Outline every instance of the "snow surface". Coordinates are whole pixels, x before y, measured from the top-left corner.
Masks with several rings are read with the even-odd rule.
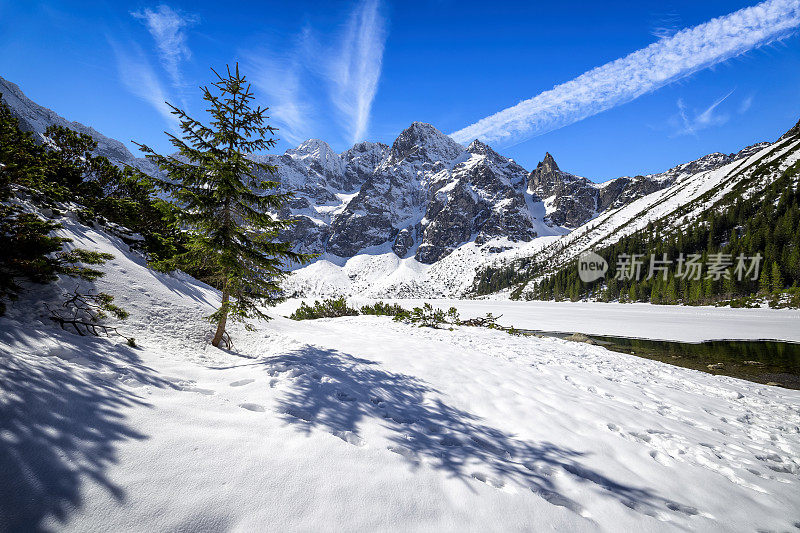
[[[137,339],[137,349],[113,339],[81,337],[56,329],[33,303],[52,296],[45,286],[31,299],[15,302],[0,320],[0,530],[121,531],[186,530],[485,531],[489,530],[630,531],[719,531],[792,530],[800,520],[800,393],[676,367],[587,345],[555,339],[523,338],[483,329],[430,330],[398,324],[382,316],[296,322],[279,317],[250,331],[233,327],[234,350],[226,351],[209,347],[210,326],[201,319],[220,302],[217,292],[185,276],[169,276],[151,271],[118,240],[66,218],[64,232],[79,246],[115,254],[97,288],[113,293],[131,315],[119,328]]]

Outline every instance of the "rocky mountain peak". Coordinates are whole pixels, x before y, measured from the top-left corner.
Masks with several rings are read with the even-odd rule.
[[[388,145],[381,143],[377,142],[365,141],[357,143],[351,148],[342,153],[343,158],[347,154],[361,154],[374,151],[383,151],[389,149]]]
[[[542,172],[551,172],[560,170],[553,157],[549,152],[546,152],[543,160],[538,163],[536,170],[540,170],[540,168]]]
[[[327,142],[319,139],[308,139],[302,143],[296,148],[287,150],[285,153],[291,157],[296,158],[310,158],[325,162],[338,163],[340,159],[339,155],[333,150]]]
[[[563,182],[566,174],[561,171],[550,153],[546,152],[545,157],[529,175],[528,180],[528,190],[544,198],[551,196],[555,191],[559,184]]]
[[[794,126],[779,138],[779,141],[792,137],[800,137],[800,120]]]
[[[396,164],[406,160],[416,160],[425,159],[429,161],[451,161],[464,152],[464,148],[448,136],[444,134],[429,123],[414,122],[398,136],[391,147],[389,164]]]
[[[467,151],[472,154],[483,155],[495,155],[496,153],[493,149],[484,143],[476,139],[467,147]]]
[[[315,174],[325,179],[323,180],[336,187],[342,187],[341,179],[345,165],[341,157],[324,141],[317,139],[310,139],[305,141],[296,148],[287,150],[285,156],[308,168],[312,176]],[[318,178],[311,178],[315,181]]]

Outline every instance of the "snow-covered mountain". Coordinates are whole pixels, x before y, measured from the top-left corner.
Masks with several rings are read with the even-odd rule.
[[[624,206],[642,197],[665,188],[690,176],[719,168],[728,163],[749,156],[770,143],[763,142],[745,148],[739,152],[732,154],[712,153],[690,162],[680,164],[662,173],[622,177],[599,183],[560,170],[552,156],[548,152],[544,159],[530,174],[527,181],[528,192],[544,200],[547,210],[546,222],[572,229],[579,227],[606,211]]]
[[[24,95],[18,86],[0,76],[0,94],[4,103],[8,106],[19,121],[21,129],[32,132],[41,141],[45,140],[44,133],[49,126],[61,126],[91,136],[97,143],[96,155],[105,157],[115,163],[122,165],[129,165],[139,169],[146,173],[151,174],[158,172],[157,168],[145,158],[137,158],[128,150],[122,142],[105,136],[93,128],[80,123],[67,120],[53,111],[37,104]]]
[[[290,293],[309,295],[340,294],[385,297],[464,296],[470,294],[477,271],[488,266],[534,261],[560,264],[578,254],[585,242],[591,245],[607,241],[623,228],[638,228],[645,221],[669,215],[682,202],[690,202],[704,192],[744,178],[743,169],[795,135],[790,131],[776,144],[758,143],[733,154],[714,153],[656,174],[621,177],[601,183],[563,171],[550,153],[530,172],[477,140],[465,148],[429,124],[414,122],[389,145],[364,141],[339,154],[324,141],[312,138],[280,155],[253,155],[252,159],[275,165],[283,189],[296,195],[280,214],[296,219],[296,224],[286,235],[302,251],[321,254],[315,263],[296,270],[285,285]],[[130,164],[149,173],[158,172],[146,159],[134,157],[123,144],[81,124],[67,120],[28,99],[15,84],[0,78],[0,93],[25,128],[41,136],[49,125],[57,124],[91,135],[98,143],[98,153],[120,164]]]
[[[544,221],[544,203],[526,189],[527,170],[478,141],[465,148],[429,124],[416,122],[403,131],[390,147],[384,144],[363,142],[338,155],[324,141],[310,140],[280,156],[260,156],[258,160],[276,165],[283,186],[297,195],[283,215],[295,217],[297,224],[288,236],[305,251],[323,253],[325,257],[345,259],[361,254],[393,253],[399,258],[413,257],[422,264],[433,264],[467,241],[482,244],[496,237],[504,237],[514,242],[526,242],[541,235],[562,234],[569,230]]]
[[[534,254],[523,254],[513,259],[496,261],[493,267],[502,264],[514,266],[518,272],[525,270],[540,272],[537,278],[553,272],[586,251],[597,249],[616,242],[623,237],[645,229],[651,223],[663,224],[666,231],[689,228],[706,211],[726,207],[757,194],[800,160],[800,122],[774,143],[761,143],[750,146],[735,154],[711,154],[691,163],[681,165],[660,175],[640,177],[645,180],[659,180],[666,185],[659,190],[630,201],[613,204],[600,215],[591,219],[559,240],[557,245],[544,246]]]

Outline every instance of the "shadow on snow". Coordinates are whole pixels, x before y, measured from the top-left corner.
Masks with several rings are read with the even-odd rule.
[[[585,514],[578,503],[559,491],[552,479],[559,472],[574,476],[580,483],[591,483],[596,490],[639,512],[654,516],[659,509],[689,508],[657,496],[650,490],[620,483],[581,464],[584,453],[547,442],[530,442],[485,424],[475,415],[447,404],[436,390],[417,378],[384,370],[378,363],[333,350],[308,346],[281,356],[272,357],[262,362],[273,376],[285,375],[293,378],[291,390],[280,400],[278,408],[287,421],[306,433],[315,427],[323,429],[352,444],[362,445],[363,441],[358,434],[359,424],[367,419],[381,419],[392,443],[389,450],[400,455],[415,469],[423,462],[429,467],[443,471],[450,477],[466,480],[474,478],[497,488],[512,484],[524,486],[552,504],[564,507],[579,514]]]
[[[33,358],[24,358],[0,349],[0,495],[0,531],[26,531],[43,529],[42,521],[51,517],[63,522],[70,512],[81,507],[83,502],[81,487],[87,478],[102,486],[119,501],[125,501],[125,492],[105,475],[108,466],[117,462],[116,444],[129,439],[143,440],[147,436],[130,428],[121,410],[128,407],[149,405],[123,384],[122,379],[130,386],[151,385],[159,388],[173,385],[155,376],[155,372],[141,363],[134,349],[116,343],[112,350],[107,340],[62,334],[55,336],[59,346],[43,354],[41,346],[27,345],[26,337],[0,329],[0,343],[43,358],[54,357],[70,361],[69,365],[61,363],[32,364]]]

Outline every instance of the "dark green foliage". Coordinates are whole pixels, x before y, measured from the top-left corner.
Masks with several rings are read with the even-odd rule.
[[[274,215],[291,195],[280,191],[278,182],[274,180],[276,167],[252,161],[247,155],[275,146],[275,129],[265,123],[266,109],[251,107],[253,93],[237,65],[233,73],[229,68],[225,77],[215,73],[217,81],[202,89],[211,119],[208,126],[188,116],[183,110],[170,106],[181,124],[182,137],[167,134],[180,157],[160,156],[148,147],[140,144],[142,151],[168,175],[169,180],[161,184],[179,204],[178,223],[187,230],[188,241],[185,252],[176,255],[161,265],[166,268],[178,268],[201,273],[200,277],[222,291],[222,305],[210,318],[218,327],[211,345],[218,346],[224,336],[227,317],[242,320],[249,317],[270,318],[261,311],[260,306],[274,304],[282,299],[279,281],[286,275],[285,262],[305,263],[312,257],[294,252],[291,243],[278,241],[277,233],[293,224]]]
[[[133,338],[124,337],[116,328],[105,323],[106,319],[111,315],[118,320],[125,320],[128,316],[128,312],[113,303],[115,297],[106,293],[81,293],[76,289],[72,296],[65,300],[61,307],[57,309],[50,308],[50,318],[59,325],[62,329],[71,330],[82,336],[91,335],[98,336],[102,334],[109,336],[113,334],[123,336],[131,347],[136,346]]]
[[[447,322],[448,315],[442,310],[437,308],[433,308],[431,304],[426,302],[422,307],[415,307],[410,311],[406,311],[395,316],[393,320],[416,325],[420,327],[426,327],[437,328]]]
[[[38,144],[30,132],[23,131],[8,107],[0,100],[0,202],[0,284],[0,300],[15,299],[20,294],[22,281],[45,283],[55,281],[60,274],[88,280],[96,279],[102,273],[85,265],[101,264],[112,256],[81,250],[64,251],[63,246],[68,240],[52,234],[61,226],[23,209],[22,202],[58,213],[59,202],[72,202],[81,206],[79,214],[84,222],[115,223],[143,236],[140,248],[152,259],[165,259],[181,250],[180,234],[174,225],[174,209],[166,202],[156,197],[154,187],[144,175],[132,168],[120,169],[104,158],[91,155],[98,145],[90,136],[54,126],[46,130],[47,144]],[[0,313],[6,304],[0,301]]]
[[[63,250],[63,245],[71,240],[51,234],[59,225],[42,219],[31,213],[25,213],[10,205],[0,205],[0,294],[3,300],[16,299],[22,289],[20,282],[24,280],[37,283],[47,283],[55,281],[59,275],[65,275],[89,281],[95,280],[102,275],[101,271],[92,268],[86,265],[98,265],[114,257],[109,254],[88,251],[83,249]],[[0,302],[0,314],[5,310],[5,303]]]
[[[373,304],[364,305],[359,309],[350,307],[344,297],[327,299],[321,301],[315,301],[313,306],[309,306],[303,301],[299,308],[288,317],[295,320],[301,320],[323,318],[333,318],[345,316],[367,315],[382,316],[390,316],[394,317],[409,312],[398,304],[389,304],[379,301]]]
[[[468,326],[486,327],[490,329],[497,329],[501,327],[496,323],[500,316],[495,316],[490,312],[485,315],[486,316],[472,318],[462,321],[461,324]]]
[[[373,304],[369,304],[361,307],[359,312],[364,315],[391,316],[396,316],[401,313],[407,312],[407,310],[398,304],[388,304],[380,301]]]
[[[297,320],[304,320],[324,318],[334,318],[346,316],[355,316],[359,315],[359,310],[350,307],[344,297],[326,299],[321,302],[316,300],[313,306],[309,306],[303,301],[299,308],[289,316],[290,319]]]

